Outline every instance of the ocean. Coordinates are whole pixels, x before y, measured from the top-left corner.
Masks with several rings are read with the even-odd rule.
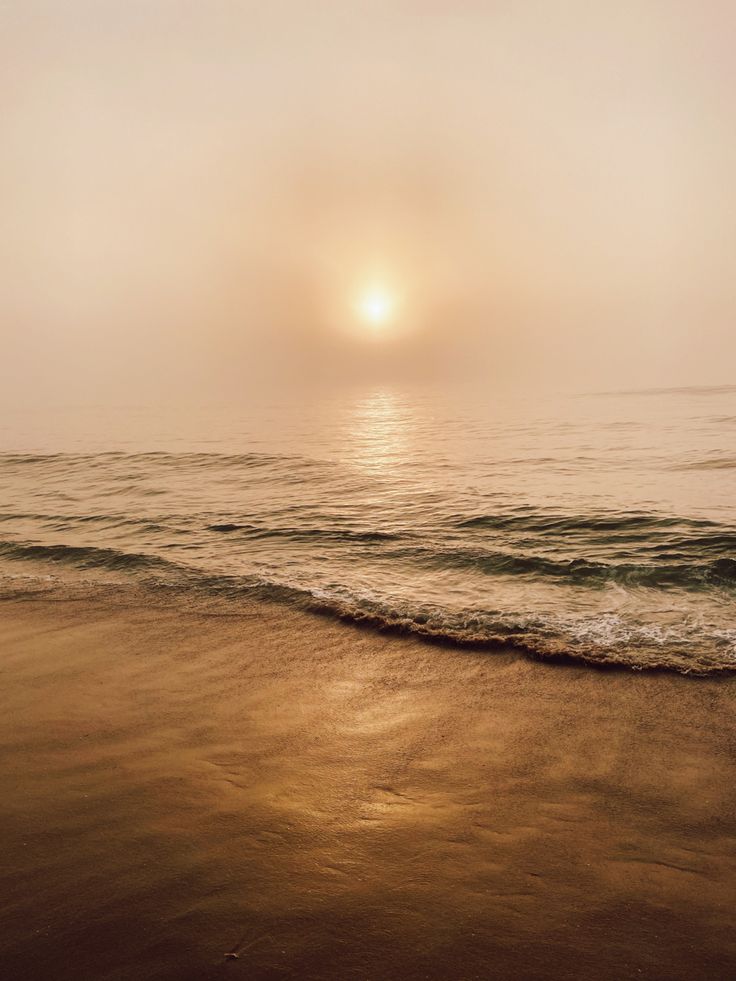
[[[0,588],[7,596],[27,587],[56,589],[69,579],[120,584],[131,580],[157,589],[206,591],[233,598],[251,596],[296,604],[374,627],[420,634],[437,641],[494,649],[510,646],[533,655],[700,674],[736,669],[736,386],[538,396],[381,388],[251,399],[227,406],[6,409],[0,427]]]

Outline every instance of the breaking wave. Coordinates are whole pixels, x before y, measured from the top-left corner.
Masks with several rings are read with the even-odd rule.
[[[578,662],[590,665],[624,667],[637,670],[669,670],[685,674],[707,675],[736,670],[736,631],[710,627],[698,618],[667,625],[638,623],[620,614],[523,613],[506,611],[449,610],[426,603],[391,603],[353,594],[343,588],[312,588],[255,574],[215,574],[151,554],[125,552],[117,549],[59,545],[45,545],[0,541],[0,557],[11,560],[41,562],[46,566],[66,565],[81,570],[98,570],[131,576],[150,587],[171,590],[200,590],[235,600],[245,597],[283,603],[379,631],[415,636],[427,642],[490,650],[511,648],[537,658]],[[482,567],[502,575],[540,574],[537,560],[510,566],[507,561],[491,563]],[[736,561],[724,558],[710,564],[728,584],[736,583]],[[692,570],[687,576],[677,575],[678,585],[693,586],[699,579]],[[639,575],[640,584],[653,585],[651,569],[648,576]],[[555,566],[555,575],[562,574],[562,567]],[[662,573],[659,569],[657,584],[661,585]]]

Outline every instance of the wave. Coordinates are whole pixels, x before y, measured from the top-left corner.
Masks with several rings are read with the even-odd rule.
[[[0,522],[27,521],[34,522],[59,529],[69,529],[77,525],[102,525],[108,528],[120,528],[125,527],[152,533],[170,533],[171,527],[165,523],[167,519],[154,519],[147,517],[136,517],[119,513],[99,514],[64,514],[54,513],[0,512]]]
[[[562,628],[549,618],[546,623],[532,617],[527,625],[498,617],[493,622],[479,623],[473,615],[466,621],[445,622],[442,618],[430,619],[400,612],[386,613],[364,609],[340,601],[312,598],[307,604],[307,609],[336,617],[341,620],[385,632],[416,637],[427,642],[479,650],[512,649],[534,658],[604,668],[622,668],[638,671],[650,670],[669,671],[685,675],[706,676],[736,672],[736,657],[724,659],[719,652],[689,648],[684,652],[668,641],[667,631],[654,631],[651,627],[619,625],[618,635],[600,636],[600,617],[597,624],[582,619],[578,624],[565,624]],[[736,630],[724,640],[736,651]]]
[[[736,468],[736,456],[726,456],[719,454],[711,456],[672,464],[669,468],[674,471],[691,471],[732,469]]]
[[[685,674],[704,675],[736,671],[736,630],[711,630],[708,638],[698,626],[690,636],[679,635],[676,628],[639,623],[609,614],[581,616],[470,611],[444,611],[432,608],[400,606],[276,581],[260,575],[212,574],[153,555],[106,548],[0,542],[0,557],[15,560],[33,560],[56,564],[66,564],[79,568],[130,574],[147,586],[168,590],[195,589],[233,599],[247,597],[286,604],[375,630],[414,636],[427,642],[479,649],[512,649],[539,658],[582,663],[602,667],[623,667],[638,670],[670,670]],[[736,580],[736,560],[722,560],[721,571],[731,581]]]
[[[674,395],[697,395],[713,396],[736,393],[736,385],[730,384],[722,384],[720,385],[680,386],[666,387],[653,387],[637,389],[603,391],[584,393],[589,397],[647,396]]]
[[[116,493],[121,491],[120,483],[154,472],[168,473],[172,470],[188,469],[200,472],[223,470],[246,471],[254,477],[260,473],[265,480],[277,477],[280,482],[297,483],[304,479],[317,480],[334,476],[340,472],[340,461],[290,453],[169,452],[165,451],[134,452],[120,451],[103,451],[94,453],[0,453],[0,464],[9,470],[30,469],[60,475],[77,471],[102,473],[114,484]],[[559,473],[595,470],[604,465],[610,469],[614,464],[612,457],[595,453],[578,453],[568,457],[528,454],[521,456],[494,457],[489,463],[498,470],[515,470],[542,467]],[[707,470],[728,470],[736,468],[736,457],[715,450],[712,454],[693,458],[688,454],[673,458],[652,456],[648,465],[674,472],[683,472]],[[637,464],[616,458],[615,469],[628,470]],[[734,417],[715,417],[719,422],[727,422]],[[620,428],[628,423],[610,423]],[[440,467],[450,467],[448,463],[438,463]],[[130,489],[142,490],[131,483]]]
[[[511,510],[476,514],[450,513],[439,525],[440,529],[477,532],[490,531],[506,531],[565,536],[595,540],[594,535],[604,534],[606,543],[628,540],[646,545],[660,540],[698,546],[712,544],[736,548],[736,530],[708,518],[693,518],[644,512],[606,512],[575,514],[548,511],[528,506],[520,506]],[[327,512],[314,511],[310,516],[322,524],[316,525],[270,525],[226,517],[216,520],[206,513],[167,513],[136,515],[129,512],[61,513],[56,512],[0,511],[0,521],[26,520],[43,522],[54,521],[140,525],[151,529],[164,530],[175,523],[222,533],[239,531],[273,536],[342,537],[346,540],[394,540],[401,537],[413,537],[409,529],[388,532],[374,528],[350,527],[345,523],[349,515],[338,510]],[[303,520],[305,516],[304,508],[293,506],[281,511],[283,515],[292,514]]]
[[[50,545],[12,541],[0,542],[0,556],[41,558],[120,570],[130,563],[131,568],[154,568],[158,562],[169,568],[169,560],[159,557],[161,549],[199,547],[205,542],[200,531],[212,532],[234,542],[269,542],[329,544],[343,560],[360,556],[350,550],[365,546],[387,563],[398,562],[418,568],[467,569],[491,577],[514,577],[594,588],[616,583],[626,586],[702,590],[710,587],[731,588],[736,584],[736,531],[706,519],[684,518],[643,513],[574,515],[520,508],[513,512],[450,516],[446,527],[421,537],[416,528],[380,529],[353,524],[352,528],[322,514],[325,524],[268,525],[257,521],[209,521],[203,516],[101,514],[79,515],[0,513],[0,521],[24,519],[40,522],[57,533],[78,525],[98,524],[111,528],[132,527],[141,541],[154,542],[154,554],[84,546]],[[213,538],[207,545],[213,558],[221,551]],[[492,534],[490,542],[483,537],[483,531]]]
[[[470,516],[456,521],[457,526],[463,528],[491,528],[496,529],[521,528],[525,530],[546,532],[593,531],[624,531],[633,530],[639,533],[676,527],[698,528],[709,527],[721,527],[717,523],[708,519],[697,519],[638,512],[622,514],[617,512],[598,514],[574,515],[544,512],[531,508],[519,508],[516,513],[484,514]]]
[[[46,545],[2,541],[0,545],[0,557],[18,560],[33,560],[67,564],[84,569],[101,569],[111,571],[171,571],[177,568],[176,564],[156,556],[113,549],[88,546]]]
[[[0,512],[0,522],[26,521],[35,522],[55,530],[70,529],[77,525],[92,525],[97,524],[111,528],[128,527],[137,531],[167,535],[174,533],[185,534],[203,528],[208,531],[254,540],[263,539],[285,539],[296,542],[317,540],[349,543],[363,543],[367,544],[398,541],[403,534],[372,529],[348,528],[337,526],[333,528],[313,526],[270,526],[248,522],[224,522],[204,523],[206,519],[173,515],[143,516],[139,517],[118,513],[76,514],[13,512]]]
[[[89,466],[102,466],[124,462],[128,465],[148,465],[152,463],[177,467],[189,465],[208,468],[214,465],[247,468],[267,467],[274,465],[292,467],[296,465],[304,467],[337,466],[329,461],[320,460],[296,454],[252,453],[231,454],[218,452],[174,452],[156,451],[144,452],[105,451],[92,453],[0,453],[0,461],[7,465],[68,465],[83,464]]]
[[[344,542],[375,543],[395,541],[401,538],[400,534],[368,530],[364,531],[338,528],[330,529],[315,527],[265,527],[253,524],[221,523],[208,525],[206,529],[222,533],[245,532],[249,538],[284,538],[294,541],[306,541],[314,539]]]
[[[602,585],[608,583],[618,583],[632,586],[698,588],[714,585],[736,585],[736,559],[723,557],[701,562],[676,562],[657,564],[642,564],[630,562],[608,563],[583,558],[557,559],[548,556],[466,548],[439,548],[416,546],[393,551],[390,557],[398,559],[407,559],[441,568],[446,567],[472,569],[490,576],[522,576],[538,579],[566,580],[575,585]]]

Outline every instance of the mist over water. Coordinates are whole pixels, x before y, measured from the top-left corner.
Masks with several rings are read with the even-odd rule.
[[[732,122],[734,8],[718,0],[697,3],[645,0],[602,5],[576,0],[529,3],[310,2],[102,3],[91,0],[6,0],[0,7],[0,251],[4,273],[0,291],[0,404],[56,405],[68,401],[139,404],[173,397],[196,405],[260,388],[280,396],[291,386],[402,385],[426,382],[570,390],[724,383],[736,358],[734,238],[736,135]],[[355,322],[354,301],[376,279],[402,299],[394,324],[378,344]]]
[[[29,576],[92,577],[241,594],[251,593],[449,640],[490,645],[508,641],[531,652],[700,673],[736,667],[736,506],[733,501],[736,388],[710,388],[523,398],[389,387],[345,390],[307,401],[297,399],[198,409],[69,409],[8,417],[0,434],[0,548],[6,589],[17,589]]]

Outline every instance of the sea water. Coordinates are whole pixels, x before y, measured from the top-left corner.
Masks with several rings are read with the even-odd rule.
[[[19,577],[100,575],[113,582],[131,579],[159,588],[207,590],[238,598],[247,594],[307,606],[372,625],[480,647],[509,646],[541,655],[701,673],[736,668],[736,386],[556,395],[449,392],[378,386],[343,391],[248,397],[234,405],[81,407],[5,411],[0,429],[0,552],[4,589],[17,588]]]

